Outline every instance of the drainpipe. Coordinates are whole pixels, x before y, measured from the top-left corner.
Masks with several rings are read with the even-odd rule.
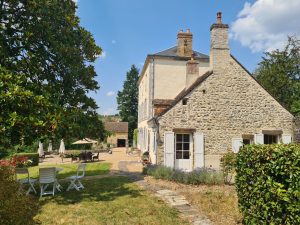
[[[156,145],[154,146],[156,151],[155,150],[156,154],[155,153],[156,157],[156,165],[158,161],[158,146],[157,148],[158,144],[158,138],[160,137],[159,134],[159,124],[157,118],[158,117],[154,117],[154,121],[156,128],[157,132],[156,133]]]
[[[153,55],[151,59],[152,63],[152,94],[151,98],[153,102],[154,97],[154,83],[155,79],[154,74],[155,76],[155,70],[154,72],[155,67],[154,63],[155,63],[154,59]],[[154,114],[154,110],[153,103],[152,101],[151,104],[151,115],[153,118]]]

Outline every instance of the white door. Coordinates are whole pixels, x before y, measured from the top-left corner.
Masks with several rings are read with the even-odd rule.
[[[191,154],[192,142],[192,138],[191,134],[176,134],[175,137],[175,169],[187,171],[191,171],[192,165]]]

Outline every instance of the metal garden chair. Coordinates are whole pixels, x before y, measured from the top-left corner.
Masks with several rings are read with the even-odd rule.
[[[84,176],[85,174],[85,170],[86,164],[79,164],[77,170],[77,174],[66,178],[70,180],[70,184],[67,189],[67,191],[71,190],[72,189],[76,189],[78,192],[80,189],[84,189],[84,187],[80,181]]]
[[[16,181],[18,182],[22,185],[27,185],[27,184],[29,185],[29,189],[27,190],[26,194],[29,194],[32,190],[35,194],[37,193],[34,187],[34,183],[38,180],[36,179],[30,178],[28,169],[26,168],[17,168],[15,169],[15,173]],[[26,178],[22,178],[20,179],[19,180],[18,175],[23,175],[26,174]]]

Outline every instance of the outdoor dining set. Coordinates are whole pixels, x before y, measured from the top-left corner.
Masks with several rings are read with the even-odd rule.
[[[33,193],[37,194],[37,192],[34,186],[37,181],[39,183],[40,191],[40,196],[52,194],[54,197],[56,189],[58,191],[62,191],[62,187],[58,181],[57,177],[56,176],[59,172],[63,170],[63,168],[55,167],[46,167],[44,168],[39,168],[39,177],[36,179],[30,177],[29,172],[27,168],[16,168],[15,172],[16,180],[22,185],[28,185],[29,187],[26,193],[28,194],[31,192],[35,192]],[[77,169],[77,173],[69,177],[67,177],[67,179],[70,183],[67,189],[67,191],[74,189],[78,191],[81,189],[84,189],[84,187],[80,180],[84,177],[86,164],[80,163],[82,164],[79,164]],[[24,176],[21,178],[19,176]],[[25,176],[24,175],[27,177],[23,178]]]

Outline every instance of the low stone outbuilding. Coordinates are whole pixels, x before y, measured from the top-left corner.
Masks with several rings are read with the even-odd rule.
[[[140,80],[139,113],[139,147],[144,151],[149,151],[151,163],[160,164],[177,169],[188,171],[204,167],[219,168],[221,156],[229,151],[238,152],[240,147],[244,144],[257,143],[255,144],[289,143],[295,140],[295,117],[269,94],[241,64],[230,53],[228,41],[228,25],[222,23],[220,12],[216,23],[211,26],[211,45],[209,57],[205,57],[192,50],[191,34],[189,30],[185,33],[179,32],[178,36],[177,57],[171,57],[170,50],[151,56],[154,61],[148,62],[142,72]],[[177,94],[172,96],[171,91],[164,93],[160,87],[173,88],[172,92]],[[168,65],[169,71],[165,66],[163,70],[161,60],[167,61],[163,65]],[[160,61],[155,63],[158,56]],[[163,83],[157,83],[158,79]],[[163,60],[162,57],[168,53]],[[184,71],[182,66],[184,61]],[[192,57],[188,54],[193,53]]]
[[[113,144],[111,145],[114,147],[127,147],[128,145],[128,122],[105,122],[105,129],[110,132],[111,132],[111,134],[107,139],[107,143]]]

